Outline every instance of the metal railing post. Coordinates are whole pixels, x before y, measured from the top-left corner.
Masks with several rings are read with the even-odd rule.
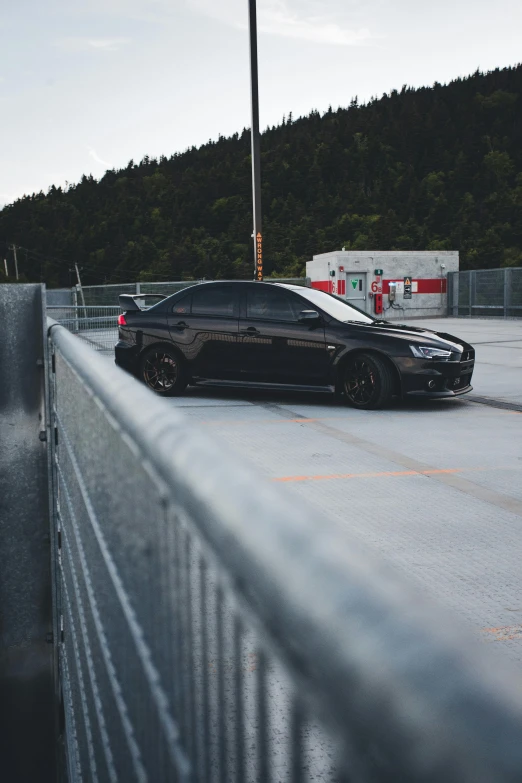
[[[511,305],[511,270],[506,268],[504,271],[504,314],[504,318],[508,317],[509,312]]]
[[[469,316],[472,316],[473,312],[473,306],[476,300],[476,271],[474,270],[469,272]]]
[[[460,272],[452,272],[452,315],[455,317],[459,315],[459,300],[460,278]]]
[[[79,331],[78,310],[78,293],[76,288],[75,286],[72,290],[73,294],[73,305],[75,309],[75,322],[74,329],[76,333]]]

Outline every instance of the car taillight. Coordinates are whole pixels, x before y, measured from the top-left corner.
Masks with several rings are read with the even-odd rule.
[[[118,317],[118,326],[128,325],[127,324],[124,314],[120,314]]]

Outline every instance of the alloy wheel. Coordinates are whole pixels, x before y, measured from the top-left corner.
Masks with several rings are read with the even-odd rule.
[[[178,365],[174,358],[165,352],[155,352],[148,355],[143,366],[143,377],[147,385],[153,390],[165,393],[171,390],[176,383],[179,373]]]
[[[357,405],[364,405],[369,403],[376,392],[377,382],[377,375],[375,371],[365,359],[361,358],[353,361],[349,366],[346,371],[344,382],[344,391],[347,398],[353,403]]]

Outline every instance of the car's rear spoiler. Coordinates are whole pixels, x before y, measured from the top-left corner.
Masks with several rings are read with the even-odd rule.
[[[149,298],[159,300],[166,299],[166,296],[159,294],[138,294],[134,295],[126,294],[121,294],[119,297],[119,305],[123,312],[134,311],[141,311],[145,306],[145,300]]]

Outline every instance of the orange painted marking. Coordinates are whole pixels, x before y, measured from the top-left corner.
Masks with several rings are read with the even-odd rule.
[[[488,628],[482,629],[483,634],[484,633],[490,634],[496,637],[490,641],[505,641],[517,639],[522,639],[522,625],[514,625],[512,626],[507,626],[495,628]]]
[[[287,419],[286,421],[294,423],[307,423],[319,421],[323,420],[323,419],[318,417],[316,418],[301,418]],[[323,417],[324,419],[328,418],[345,418],[343,417]]]
[[[268,419],[227,420],[207,421],[199,421],[198,424],[202,424],[208,426],[219,426],[223,425],[230,426],[235,426],[275,424],[300,423],[308,423],[317,422],[334,419],[337,420],[348,420],[347,416],[332,416],[328,417],[306,418],[300,418],[288,419],[284,418]]]
[[[362,479],[388,477],[396,477],[420,475],[454,474],[464,472],[488,472],[494,470],[507,470],[511,468],[504,466],[498,467],[460,468],[432,469],[421,471],[410,470],[408,471],[390,471],[359,473],[345,473],[320,475],[303,475],[279,477],[273,477],[271,481],[283,483],[293,482],[312,481],[343,479]]]

